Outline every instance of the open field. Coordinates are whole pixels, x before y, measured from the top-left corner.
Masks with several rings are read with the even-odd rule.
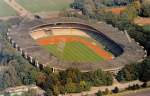
[[[110,60],[112,59],[112,55],[108,52],[106,51],[95,42],[91,40],[91,43],[90,40],[86,39],[82,38],[84,37],[74,36],[53,36],[51,37],[41,38],[37,40],[38,44],[42,46],[48,50],[55,55],[59,57],[64,60],[71,61],[79,61],[81,62],[86,61],[90,62],[90,61],[94,62],[92,61]]]
[[[41,12],[54,11],[58,11],[63,10],[67,8],[69,8],[69,6],[72,1],[73,0],[18,0],[16,1],[26,9],[29,11],[34,12],[32,13]]]
[[[16,14],[15,10],[13,10],[10,6],[9,8],[9,4],[8,6],[3,0],[0,0],[0,17],[9,16],[15,16]]]

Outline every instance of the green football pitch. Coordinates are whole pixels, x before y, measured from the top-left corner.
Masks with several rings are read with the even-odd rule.
[[[64,44],[61,44],[50,45],[42,46],[51,53],[61,59],[61,60],[75,62],[96,62],[103,61],[104,59],[94,52],[94,51],[83,44],[79,42],[68,42]]]
[[[69,8],[70,4],[72,1],[73,0],[17,0],[18,3],[23,6],[23,7],[31,12],[36,13],[36,12],[40,12],[55,11],[59,11],[63,10],[67,8]]]
[[[15,16],[16,14],[15,10],[14,10],[7,4],[2,0],[0,0],[0,15],[1,17],[8,16]]]

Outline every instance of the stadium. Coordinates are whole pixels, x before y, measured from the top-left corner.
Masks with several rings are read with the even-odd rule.
[[[34,65],[39,68],[44,68],[42,67],[50,66],[53,70],[57,71],[66,69],[71,67],[80,69],[82,71],[88,71],[95,70],[99,68],[106,71],[112,71],[112,72],[120,70],[124,65],[138,62],[142,61],[146,54],[141,46],[132,39],[130,41],[128,36],[124,32],[120,32],[118,29],[111,26],[105,23],[101,22],[87,21],[77,18],[57,17],[58,18],[44,19],[25,20],[21,24],[12,27],[7,34],[9,40],[13,46],[15,48],[27,59]]]

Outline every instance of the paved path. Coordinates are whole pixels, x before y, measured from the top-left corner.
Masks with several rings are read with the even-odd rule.
[[[31,18],[32,16],[33,15],[19,4],[15,1],[17,0],[4,0],[8,5],[18,12],[19,16],[26,17],[27,17]]]
[[[122,96],[150,96],[150,88],[145,88],[147,89],[142,89],[134,91],[129,92],[124,94],[125,95],[119,95]],[[117,96],[117,95],[116,94],[116,96]]]
[[[59,95],[62,96],[81,96],[88,95],[92,95],[98,92],[99,90],[104,91],[105,91],[106,88],[110,89],[108,90],[113,90],[116,86],[121,90],[123,90],[129,86],[129,85],[132,86],[132,85],[137,84],[142,85],[143,83],[137,80],[136,81],[125,83],[121,83],[113,84],[112,86],[108,86],[96,87],[92,87],[90,91],[85,91],[81,93],[75,93],[63,95]]]

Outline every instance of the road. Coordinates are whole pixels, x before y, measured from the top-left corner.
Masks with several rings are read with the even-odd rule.
[[[146,88],[142,89],[133,91],[126,91],[121,93],[108,95],[109,96],[150,96],[150,88]]]
[[[121,96],[150,96],[150,88],[146,88],[148,89],[143,89],[132,92],[127,93],[127,94]]]

